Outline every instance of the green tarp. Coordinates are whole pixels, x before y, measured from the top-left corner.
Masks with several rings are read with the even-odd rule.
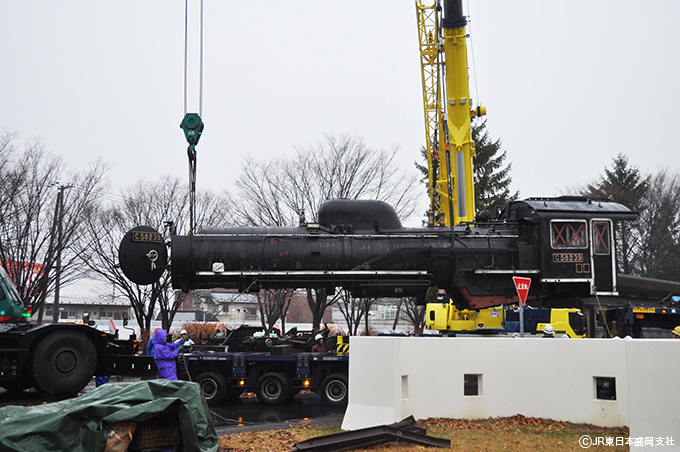
[[[143,422],[167,410],[176,412],[181,432],[184,452],[218,452],[220,444],[206,403],[198,384],[184,381],[151,380],[131,383],[108,383],[82,396],[58,402],[29,407],[11,406],[0,408],[0,451],[39,452],[99,452],[104,451],[110,426],[123,421]]]

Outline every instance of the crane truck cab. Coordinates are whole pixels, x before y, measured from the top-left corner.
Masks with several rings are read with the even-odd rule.
[[[475,310],[463,309],[458,309],[452,301],[441,303],[428,303],[426,313],[426,329],[438,331],[442,334],[511,334],[520,331],[518,310],[516,306],[505,306]],[[585,317],[579,309],[573,308],[525,308],[524,315],[525,333],[533,335],[542,335],[544,327],[549,324],[553,327],[556,336],[567,336],[571,338],[585,338],[587,333]]]
[[[154,375],[155,365],[145,357],[135,356],[135,340],[116,340],[114,335],[83,324],[61,323],[50,323],[39,325],[30,321],[30,311],[25,306],[9,274],[0,266],[0,386],[8,390],[21,390],[34,387],[47,396],[60,398],[75,396],[88,384],[94,375],[135,375],[139,376]]]
[[[20,296],[13,283],[9,275],[4,268],[0,267],[0,322],[19,322],[26,321],[26,317],[31,317],[22,301]]]

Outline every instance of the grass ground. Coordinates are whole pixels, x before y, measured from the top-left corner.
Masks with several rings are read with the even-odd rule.
[[[576,424],[527,417],[518,415],[508,418],[498,418],[473,421],[449,419],[430,419],[418,422],[419,426],[426,427],[428,435],[443,438],[451,439],[451,449],[464,452],[481,451],[518,451],[539,450],[562,451],[585,451],[578,441],[587,446],[583,441],[603,442],[610,438],[614,445],[595,445],[587,449],[591,451],[628,451],[630,446],[617,444],[625,443],[628,437],[628,428],[605,428],[582,424]],[[222,446],[226,451],[241,452],[249,451],[266,452],[287,452],[292,450],[296,442],[315,437],[340,432],[339,424],[319,427],[304,426],[285,430],[241,433],[221,436]],[[435,450],[411,444],[399,443],[389,443],[369,450],[379,452],[402,452]]]

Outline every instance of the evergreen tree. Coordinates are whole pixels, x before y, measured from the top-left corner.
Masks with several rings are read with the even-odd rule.
[[[604,199],[608,199],[620,203],[633,210],[639,211],[641,206],[640,202],[649,188],[651,176],[644,176],[637,167],[630,165],[627,156],[620,153],[613,159],[611,168],[605,167],[604,173],[596,183],[588,184],[583,194],[590,197]]]
[[[496,206],[504,206],[508,201],[517,200],[519,192],[510,193],[510,185],[513,180],[510,176],[511,164],[503,167],[506,156],[506,151],[498,152],[502,149],[500,139],[492,142],[486,127],[486,121],[472,121],[471,137],[475,144],[475,155],[473,159],[474,171],[475,206],[477,211],[487,210],[491,211]],[[422,175],[422,179],[427,189],[428,183],[428,174],[426,148],[422,147],[420,152],[423,164],[416,161],[415,166]]]
[[[582,195],[593,198],[606,199],[620,203],[635,211],[642,212],[645,194],[649,191],[651,176],[642,174],[638,168],[630,165],[627,156],[620,153],[613,159],[611,168],[605,167],[604,174],[600,176],[598,181],[587,185],[585,189],[581,190]],[[636,251],[642,246],[639,225],[624,221],[617,229],[617,242],[619,270],[626,274],[634,274]]]
[[[474,168],[475,202],[477,211],[486,210],[492,211],[496,207],[502,207],[510,201],[516,200],[520,195],[517,191],[511,194],[510,187],[512,180],[510,173],[512,167],[511,162],[503,166],[507,155],[507,151],[501,151],[501,143],[500,139],[492,141],[486,128],[486,121],[473,121],[471,137],[475,144],[475,155],[473,159]]]

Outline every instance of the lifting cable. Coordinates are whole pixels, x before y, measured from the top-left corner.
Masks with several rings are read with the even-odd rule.
[[[476,68],[475,60],[475,56],[472,36],[474,36],[471,29],[471,20],[468,20],[468,24],[470,48],[470,52],[472,63],[472,67],[473,77],[475,89],[475,99],[478,105],[482,105],[479,96],[477,75]],[[470,15],[470,7],[469,0],[467,0],[467,4],[468,18]]]
[[[189,145],[187,149],[189,164],[189,175],[190,191],[189,195],[190,207],[190,220],[189,235],[193,236],[195,229],[195,204],[196,182],[196,151],[195,146],[197,145],[204,127],[204,125],[201,119],[202,111],[203,77],[203,0],[200,0],[200,38],[199,51],[200,55],[199,60],[199,113],[188,113],[188,34],[189,0],[185,0],[185,31],[184,68],[184,117],[180,125],[184,132],[187,141]]]
[[[185,0],[185,25],[184,34],[185,34],[184,45],[184,114],[188,114],[188,15],[188,8],[189,0]],[[203,74],[203,4],[203,0],[200,0],[200,15],[199,44],[199,108],[198,115],[202,116]]]

